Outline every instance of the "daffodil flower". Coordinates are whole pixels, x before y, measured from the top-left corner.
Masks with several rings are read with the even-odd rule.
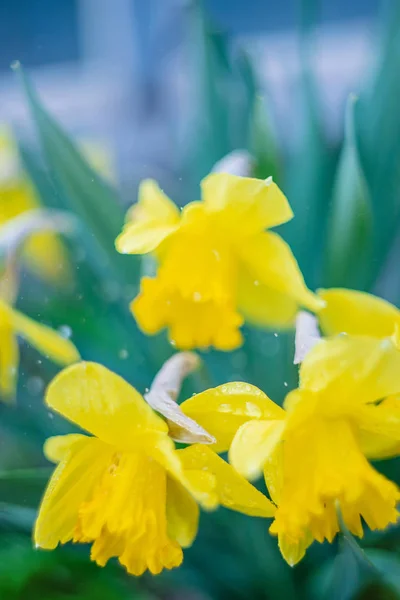
[[[271,498],[277,506],[275,518],[270,528],[271,533],[278,536],[280,551],[291,566],[300,560],[313,540],[332,541],[339,529],[337,510],[339,508],[346,526],[356,536],[363,536],[362,519],[373,529],[383,529],[398,519],[397,506],[400,496],[397,486],[375,470],[368,460],[400,455],[400,389],[400,354],[393,344],[366,336],[341,336],[318,342],[305,358],[300,370],[300,388],[288,394],[282,410],[256,388],[233,383],[219,388],[219,392],[208,391],[209,398],[190,399],[180,406],[184,412],[203,426],[219,440],[224,440],[224,450],[230,443],[229,460],[238,472],[251,480],[263,473]],[[240,399],[237,403],[239,385]]]
[[[17,147],[10,130],[3,126],[0,130],[0,227],[17,216],[34,209],[38,209],[40,205],[32,185],[23,172],[20,164]],[[29,238],[24,245],[23,258],[28,268],[38,276],[46,281],[55,282],[60,281],[60,277],[68,277],[69,273],[66,252],[62,243],[53,232],[46,231],[36,233]]]
[[[83,362],[65,369],[51,382],[46,395],[47,405],[92,435],[74,434],[50,438],[45,445],[45,452],[49,459],[58,463],[43,498],[34,532],[35,543],[39,548],[52,549],[69,541],[92,544],[91,558],[103,567],[111,557],[117,557],[130,574],[140,575],[147,569],[154,574],[178,566],[184,557],[181,549],[191,545],[197,533],[200,505],[209,510],[221,505],[246,514],[264,517],[273,516],[274,510],[272,503],[207,446],[197,443],[177,451],[169,434],[169,425],[156,413],[139,393],[124,380],[99,364]]]
[[[77,361],[81,358],[73,343],[50,328],[31,319],[14,308],[4,300],[0,298],[0,396],[2,400],[10,400],[14,397],[17,378],[19,358],[19,351],[17,337],[21,337],[50,359],[63,366]]]
[[[128,213],[125,228],[116,241],[116,249],[121,253],[141,254],[154,253],[160,266],[155,278],[143,278],[141,291],[130,307],[139,325],[145,333],[152,335],[164,328],[168,328],[170,339],[181,349],[213,346],[222,350],[230,350],[242,344],[240,327],[245,320],[264,326],[285,328],[292,326],[299,305],[317,312],[324,302],[308,290],[296,261],[289,247],[278,234],[266,230],[286,222],[292,218],[293,214],[286,198],[271,178],[264,180],[213,172],[202,181],[202,201],[190,203],[180,212],[176,206],[161,190],[155,181],[149,180],[142,182],[139,192],[139,202]]]
[[[13,137],[11,129],[5,126],[0,126],[0,227],[13,219],[30,211],[39,210],[41,205],[33,186],[23,171],[19,157],[17,145]],[[65,247],[54,231],[45,230],[36,232],[25,241],[23,249],[23,262],[38,278],[51,283],[58,283],[71,279],[72,276]],[[95,170],[108,179],[114,180],[114,171],[111,158],[105,147],[89,141],[83,141],[80,145],[82,152]]]

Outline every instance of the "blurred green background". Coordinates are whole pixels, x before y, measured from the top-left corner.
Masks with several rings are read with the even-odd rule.
[[[247,149],[255,159],[254,176],[273,176],[293,204],[295,219],[280,230],[291,245],[310,288],[341,285],[377,293],[400,305],[399,235],[400,193],[400,6],[399,2],[303,2],[143,0],[5,1],[0,2],[0,120],[13,126],[18,139],[21,164],[44,205],[73,212],[79,219],[79,234],[65,240],[73,280],[56,285],[41,281],[24,268],[17,306],[27,314],[72,336],[83,357],[105,363],[143,392],[171,350],[164,335],[146,339],[137,329],[127,307],[137,288],[140,274],[152,267],[147,260],[117,255],[112,242],[122,226],[125,208],[135,201],[138,181],[152,175],[180,205],[198,197],[200,180],[217,161],[233,150]],[[51,469],[41,453],[46,436],[72,431],[72,426],[47,411],[42,402],[44,388],[58,369],[23,343],[16,407],[0,404],[0,599],[174,599],[178,600],[305,599],[400,598],[400,531],[398,526],[379,534],[367,532],[360,548],[344,535],[331,546],[314,544],[301,564],[292,570],[283,560],[265,522],[225,511],[202,515],[199,535],[180,569],[157,576],[130,577],[113,561],[102,570],[89,562],[89,548],[68,546],[47,554],[32,547],[31,530],[39,501]],[[245,328],[245,346],[232,353],[204,352],[204,369],[186,383],[181,397],[227,381],[243,380],[257,385],[279,403],[296,384],[296,370],[293,365],[293,335]],[[113,158],[111,184],[88,165],[78,149],[80,138],[90,139]],[[395,460],[376,465],[400,484],[400,462]],[[27,77],[10,69],[10,62],[21,60]]]

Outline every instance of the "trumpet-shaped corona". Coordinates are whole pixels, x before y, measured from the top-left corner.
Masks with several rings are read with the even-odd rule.
[[[209,510],[221,505],[251,515],[264,517],[273,516],[275,506],[206,445],[194,444],[182,450],[176,450],[165,421],[155,413],[138,392],[120,377],[95,363],[79,363],[62,371],[50,385],[46,397],[47,405],[93,435],[72,434],[48,439],[44,450],[49,459],[58,463],[44,496],[35,527],[34,537],[37,546],[50,550],[68,541],[92,543],[91,558],[102,566],[112,557],[116,557],[129,573],[140,575],[147,569],[154,574],[178,566],[183,560],[182,548],[190,546],[196,536],[199,516],[199,504]]]
[[[117,250],[122,253],[143,254],[153,252],[158,261],[159,269],[155,279],[143,279],[140,294],[130,307],[139,325],[146,333],[153,334],[164,328],[168,329],[170,338],[178,347],[185,348],[214,346],[219,349],[230,350],[243,342],[239,329],[245,319],[258,325],[284,328],[292,325],[299,305],[317,312],[324,302],[308,290],[296,261],[289,247],[278,234],[265,230],[290,220],[293,215],[286,198],[271,179],[261,180],[215,172],[202,181],[202,202],[191,202],[180,212],[152,180],[145,180],[140,187],[138,204],[128,212],[125,228],[116,241]]]

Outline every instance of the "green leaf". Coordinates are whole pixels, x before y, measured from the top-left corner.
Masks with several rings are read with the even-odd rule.
[[[256,96],[253,103],[251,115],[249,149],[250,153],[255,159],[256,163],[253,176],[262,179],[272,176],[274,181],[279,185],[282,185],[282,167],[280,154],[276,137],[272,129],[270,113],[267,109],[265,97],[260,96]]]
[[[0,471],[0,502],[5,503],[9,503],[15,506],[21,506],[25,508],[30,507],[37,507],[48,480],[52,472],[52,468],[38,468],[36,469],[18,469],[6,471]]]
[[[400,5],[396,2],[387,4],[388,11],[378,56],[377,66],[373,73],[373,80],[360,97],[360,108],[357,112],[357,128],[360,133],[360,155],[370,191],[375,220],[376,247],[374,253],[374,260],[371,265],[371,280],[375,281],[381,273],[389,253],[394,246],[399,229],[400,203],[400,115],[398,108],[398,100],[400,93]],[[400,273],[391,273],[392,279],[400,280]]]
[[[365,551],[368,558],[378,571],[383,582],[388,586],[400,594],[400,556],[385,550],[375,549],[369,549]]]
[[[250,122],[249,117],[254,100],[256,85],[253,70],[247,54],[241,50],[235,50],[229,36],[213,27],[208,20],[200,2],[193,2],[189,8],[189,19],[188,54],[192,77],[190,81],[191,100],[190,105],[191,112],[187,121],[180,146],[183,150],[181,158],[187,197],[194,193],[201,179],[209,173],[215,163],[234,150],[247,148]]]
[[[125,257],[118,254],[114,246],[114,241],[121,229],[124,221],[124,215],[117,195],[107,183],[97,174],[83,157],[73,142],[56,121],[46,110],[19,64],[14,67],[19,75],[32,116],[37,129],[46,160],[52,175],[61,187],[70,208],[80,217],[87,228],[88,240],[92,235],[97,245],[96,251],[102,254],[99,259],[105,261],[114,268],[119,279],[125,283],[133,282],[137,280],[138,261],[131,257]]]
[[[290,244],[299,263],[308,286],[313,288],[320,284],[321,278],[323,249],[325,245],[325,228],[328,209],[327,204],[327,191],[332,186],[333,168],[336,158],[336,149],[328,142],[322,119],[321,103],[315,78],[313,60],[316,53],[314,45],[314,33],[319,2],[314,0],[305,0],[301,3],[302,15],[300,33],[300,72],[298,88],[294,92],[294,102],[299,108],[297,121],[299,128],[296,146],[289,159],[287,169],[287,180],[282,190],[287,194],[296,217],[282,227],[286,239]]]
[[[372,210],[366,181],[360,163],[354,124],[354,113],[357,100],[355,96],[350,96],[347,106],[344,143],[339,161],[334,185],[330,216],[328,222],[326,258],[326,267],[324,275],[324,285],[336,287],[345,286],[363,289],[367,286],[369,276],[373,242],[373,225]]]

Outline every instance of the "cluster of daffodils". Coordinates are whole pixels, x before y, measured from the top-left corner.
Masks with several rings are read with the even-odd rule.
[[[340,289],[309,291],[291,250],[278,234],[265,230],[284,223],[293,216],[285,196],[273,182],[213,172],[202,183],[202,199],[179,210],[152,180],[141,184],[138,204],[129,211],[125,227],[115,244],[121,253],[152,254],[158,264],[155,278],[142,278],[140,294],[132,301],[131,309],[141,329],[149,335],[168,328],[170,340],[181,349],[214,347],[226,351],[242,345],[240,328],[245,319],[262,326],[292,327],[301,307],[317,314],[307,335],[298,341],[299,385],[287,395],[282,408],[256,387],[240,381],[209,389],[177,404],[183,378],[200,362],[194,353],[177,353],[163,366],[144,397],[126,381],[100,364],[81,361],[70,341],[61,347],[58,335],[20,315],[5,299],[0,300],[0,385],[5,392],[14,388],[11,366],[15,369],[17,352],[15,336],[18,332],[59,362],[75,362],[57,375],[46,391],[45,404],[84,431],[48,439],[44,450],[48,459],[57,464],[42,501],[34,531],[35,546],[50,550],[66,542],[91,543],[91,559],[102,566],[115,556],[128,572],[138,576],[147,570],[154,574],[181,565],[184,549],[193,543],[198,529],[200,507],[207,511],[222,507],[270,520],[269,530],[277,539],[283,557],[291,566],[299,562],[312,542],[333,541],[343,522],[354,535],[362,537],[365,524],[371,529],[383,529],[397,521],[400,489],[369,462],[400,455],[400,310],[369,294]],[[268,496],[250,482],[264,475]]]
[[[249,515],[273,519],[269,532],[277,536],[281,553],[290,566],[299,562],[312,542],[332,541],[339,531],[341,518],[354,536],[363,536],[363,520],[370,529],[383,529],[397,521],[400,489],[372,466],[368,461],[400,455],[400,354],[395,335],[400,314],[394,307],[370,295],[333,289],[323,293],[326,304],[321,321],[339,326],[357,314],[357,335],[336,335],[318,340],[301,365],[299,388],[288,393],[282,409],[255,386],[240,382],[229,383],[192,396],[179,406],[175,403],[179,387],[177,383],[188,371],[185,365],[190,354],[178,353],[165,365],[145,398],[118,376],[99,364],[82,362],[66,369],[51,383],[46,396],[47,405],[93,435],[74,434],[48,439],[44,450],[48,458],[58,464],[44,496],[35,529],[36,545],[50,550],[67,541],[92,543],[91,558],[101,565],[116,556],[131,574],[139,575],[147,569],[154,573],[180,565],[183,558],[182,549],[192,544],[198,528],[199,507],[211,511],[222,505]],[[270,498],[266,497],[248,482],[263,474]],[[229,464],[217,455],[228,450]],[[185,449],[176,449],[174,441],[187,443]],[[371,309],[376,319],[371,332]],[[337,305],[347,308],[337,314]]]

